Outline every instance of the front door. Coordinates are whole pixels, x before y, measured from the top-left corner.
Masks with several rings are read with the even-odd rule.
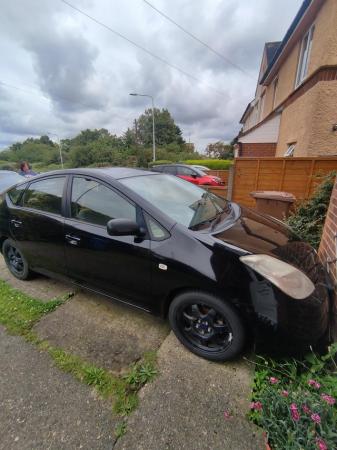
[[[136,205],[110,187],[99,181],[86,177],[74,176],[72,182],[69,215],[65,223],[66,258],[69,276],[79,283],[102,292],[139,305],[145,308],[149,299],[151,278],[150,245],[149,239],[139,240],[133,236],[109,236],[106,227],[108,221],[113,218],[125,218],[133,220],[140,220],[140,213]]]
[[[50,272],[54,273],[65,274],[64,231],[64,219],[62,216],[62,199],[66,177],[64,176],[57,176],[31,182],[28,187],[24,192],[18,204],[9,205],[9,223],[12,237],[16,240],[18,246],[27,260],[30,268],[46,273]]]
[[[195,172],[190,168],[182,166],[177,166],[177,175],[181,178],[185,179],[185,180],[190,182],[194,184],[199,184],[198,181],[196,172]]]

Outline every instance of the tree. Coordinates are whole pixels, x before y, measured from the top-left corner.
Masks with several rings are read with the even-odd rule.
[[[154,108],[156,144],[159,146],[164,146],[173,143],[180,145],[184,144],[184,142],[180,128],[175,124],[174,120],[168,110],[155,108]],[[145,146],[152,146],[152,109],[147,109],[138,119],[138,134],[140,143]]]
[[[206,149],[206,154],[209,158],[220,159],[233,159],[234,155],[234,149],[232,145],[230,144],[226,144],[221,141],[219,141],[213,144],[209,144]]]

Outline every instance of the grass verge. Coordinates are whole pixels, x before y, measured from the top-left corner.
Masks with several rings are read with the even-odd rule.
[[[4,281],[0,281],[0,322],[10,333],[23,336],[26,340],[35,345],[42,351],[47,351],[59,369],[74,376],[79,381],[93,387],[103,398],[111,399],[113,404],[113,410],[117,415],[128,416],[138,406],[138,392],[140,388],[155,377],[157,373],[155,352],[148,352],[144,354],[142,359],[131,366],[124,376],[115,376],[108,371],[85,361],[79,357],[63,350],[49,345],[47,341],[41,340],[31,331],[34,324],[40,320],[43,315],[53,311],[68,299],[70,295],[43,303],[7,285]],[[122,436],[126,430],[126,422],[121,422],[115,431],[116,437]]]

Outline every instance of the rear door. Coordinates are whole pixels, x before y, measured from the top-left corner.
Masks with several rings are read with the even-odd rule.
[[[49,272],[65,274],[64,231],[64,218],[62,217],[63,201],[63,193],[65,189],[66,176],[53,176],[31,182],[21,196],[17,204],[13,201],[9,202],[9,226],[12,237],[16,240],[19,247],[22,251],[28,262],[31,268],[47,273]]]
[[[148,303],[150,293],[151,279],[150,242],[149,238],[139,239],[133,236],[110,236],[107,232],[106,226],[108,221],[113,218],[127,218],[138,222],[143,221],[141,209],[115,189],[101,181],[94,178],[81,176],[73,176],[68,192],[69,203],[65,225],[66,259],[69,276],[79,283],[124,300],[128,300],[143,307]]]

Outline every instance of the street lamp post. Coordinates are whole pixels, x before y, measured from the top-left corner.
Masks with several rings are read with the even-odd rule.
[[[62,152],[61,143],[60,137],[55,133],[49,132],[46,133],[49,135],[53,135],[57,137],[59,146],[60,160],[62,168],[62,169],[64,168]]]
[[[134,96],[138,96],[151,98],[152,104],[152,132],[153,150],[153,162],[157,161],[156,160],[156,153],[155,134],[155,127],[154,108],[154,100],[153,96],[146,94],[131,93],[128,95]]]

